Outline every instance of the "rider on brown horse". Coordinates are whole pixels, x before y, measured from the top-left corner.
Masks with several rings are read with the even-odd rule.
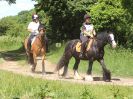
[[[93,40],[92,40],[95,35],[96,37],[96,32],[95,32],[93,24],[91,24],[90,20],[91,18],[92,17],[86,14],[84,16],[84,22],[81,28],[80,40],[82,41],[81,48],[80,58],[81,57],[83,57],[84,49],[85,45],[89,38],[90,40],[88,46],[90,49],[90,46]]]
[[[28,28],[27,28],[30,33],[31,33],[28,40],[27,47],[27,51],[30,52],[31,48],[31,43],[33,38],[38,35],[39,31],[38,32],[39,25],[40,27],[39,16],[37,14],[33,14],[32,17],[32,22],[29,23]],[[45,37],[46,47],[47,45],[46,49],[48,52],[48,40],[45,34]]]

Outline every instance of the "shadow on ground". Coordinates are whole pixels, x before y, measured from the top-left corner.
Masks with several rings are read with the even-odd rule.
[[[0,58],[2,58],[7,61],[13,61],[26,60],[26,56],[24,47],[23,46],[19,48],[19,49],[7,51],[1,51],[0,54]]]
[[[93,81],[97,82],[102,81],[104,81],[103,78],[104,77],[93,77]],[[61,76],[58,78],[63,79],[75,79],[71,76],[65,77]],[[111,82],[114,81],[122,81],[118,78],[113,78],[112,77]],[[84,76],[82,80],[85,80]]]
[[[103,81],[103,78],[101,77],[93,77],[93,80],[96,81]],[[110,80],[115,81],[120,81],[120,79],[118,78],[113,78]]]

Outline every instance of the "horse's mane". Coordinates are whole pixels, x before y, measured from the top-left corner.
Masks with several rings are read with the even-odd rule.
[[[99,40],[103,40],[107,39],[108,33],[107,31],[101,31],[103,32],[98,32],[97,35],[96,39],[97,38]]]

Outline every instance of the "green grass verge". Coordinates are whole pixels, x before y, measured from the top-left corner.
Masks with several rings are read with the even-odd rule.
[[[132,73],[133,67],[133,52],[130,51],[132,50],[128,50],[121,48],[118,47],[115,49],[110,48],[110,46],[106,46],[105,49],[105,55],[104,60],[105,58],[105,63],[107,66],[107,68],[111,70],[113,76],[120,76],[129,77],[133,77],[133,71]],[[64,46],[60,48],[55,50],[53,47],[52,47],[54,50],[49,53],[48,56],[49,61],[51,61],[55,63],[57,63],[62,55],[64,51]],[[81,61],[79,67],[79,72],[86,72],[88,67],[88,62],[86,61]],[[94,62],[93,69],[93,73],[97,74],[101,74],[101,70],[102,72],[100,64],[98,62]],[[74,59],[72,58],[69,64],[69,68],[72,69],[74,64]]]
[[[10,50],[14,50],[19,48],[23,45],[22,44],[23,39],[20,37],[16,37],[4,36],[0,36],[0,51]]]
[[[23,45],[24,39],[20,37],[15,37],[5,36],[1,36],[0,39],[0,63],[4,62],[4,60],[13,60],[18,62],[19,64],[23,65],[27,62],[25,61],[26,59],[26,55],[24,54],[24,50]]]
[[[91,85],[77,84],[68,82],[60,81],[54,81],[44,80],[36,78],[25,76],[17,75],[9,72],[1,71],[0,72],[0,95],[1,99],[46,99],[43,97],[50,97],[54,99],[133,99],[133,87],[129,87],[108,85]]]

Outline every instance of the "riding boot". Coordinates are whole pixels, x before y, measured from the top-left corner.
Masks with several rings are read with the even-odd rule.
[[[31,39],[29,37],[27,45],[27,51],[30,52],[31,48]]]
[[[35,36],[31,34],[28,40],[27,45],[27,51],[30,52],[31,50],[31,41],[34,37]]]

